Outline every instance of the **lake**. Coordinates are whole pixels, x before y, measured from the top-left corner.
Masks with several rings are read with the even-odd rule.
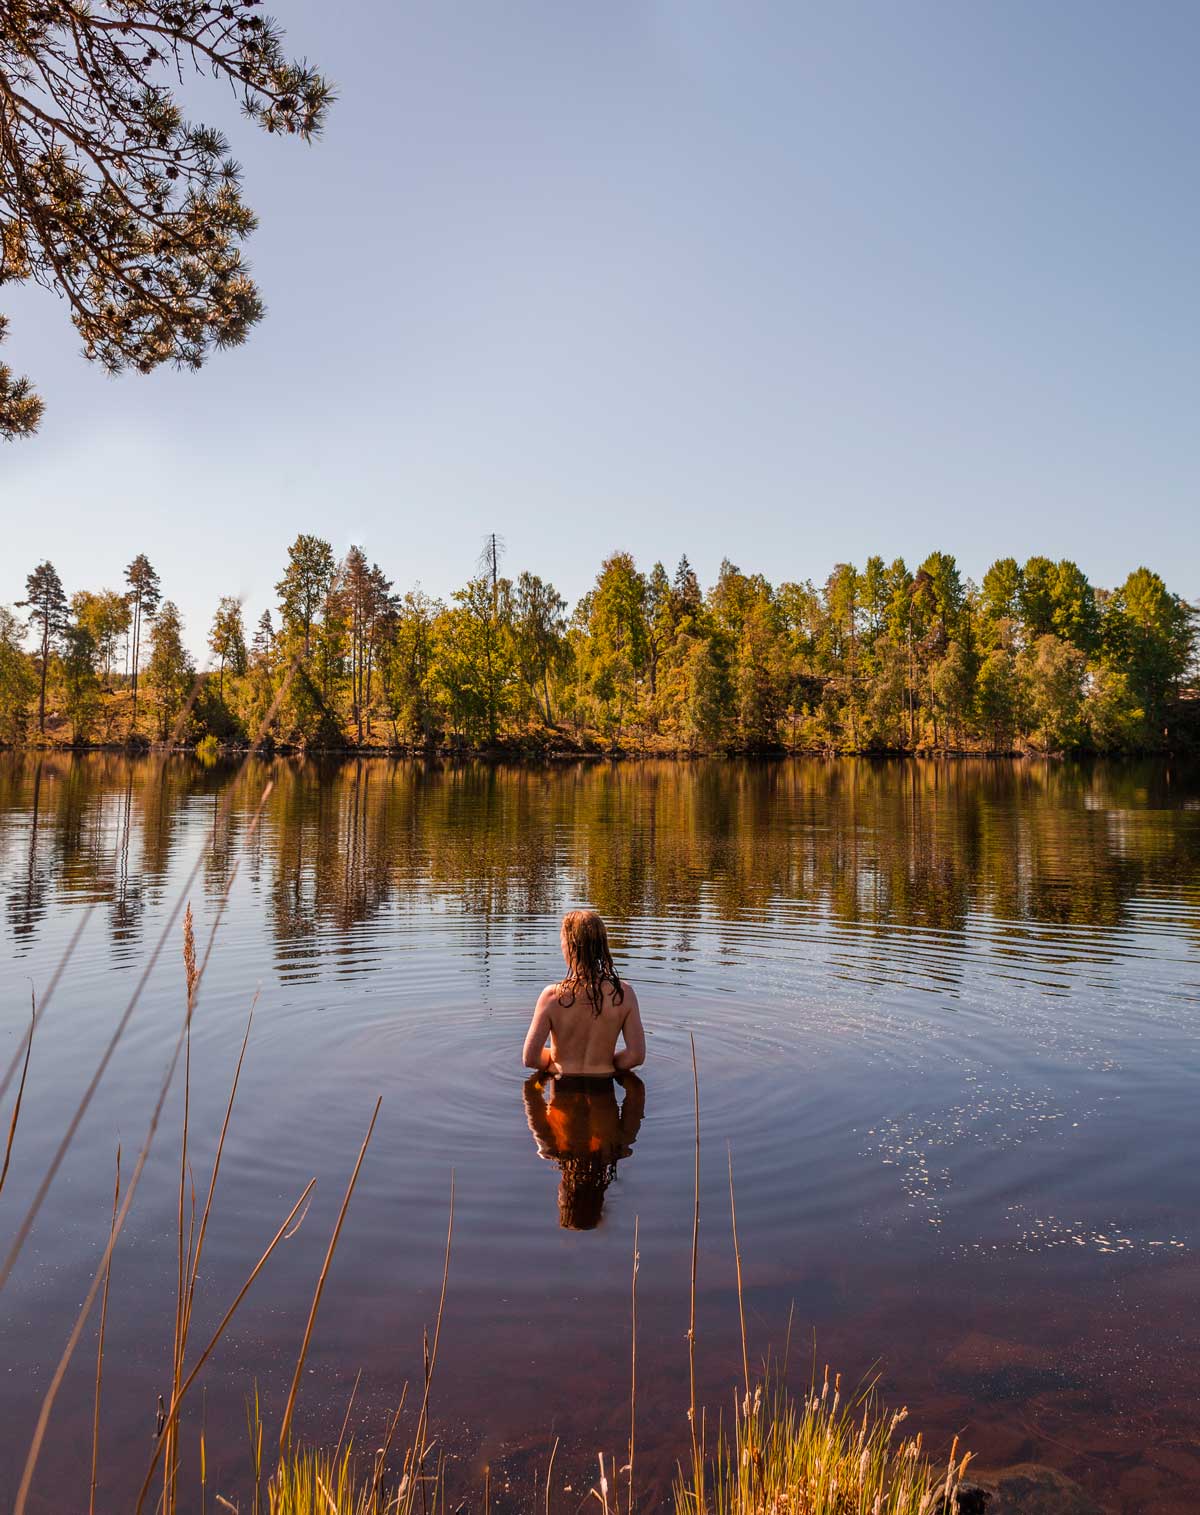
[[[191,901],[201,953],[229,890],[193,1021],[190,1122],[200,1206],[251,1001],[258,999],[202,1269],[192,1354],[209,1334],[310,1177],[318,1184],[304,1225],[274,1253],[207,1367],[187,1425],[183,1490],[193,1500],[200,1415],[207,1423],[209,1494],[246,1497],[245,1399],[256,1389],[275,1433],[330,1234],[377,1096],[384,1101],[331,1269],[302,1383],[296,1430],[334,1443],[358,1374],[351,1424],[360,1446],[377,1446],[387,1409],[422,1375],[422,1332],[436,1316],[452,1173],[456,1208],[446,1315],[432,1399],[433,1434],[472,1499],[488,1463],[496,1499],[529,1508],[556,1439],[555,1508],[576,1512],[595,1478],[597,1451],[624,1454],[628,1435],[631,1266],[638,1221],[638,1443],[644,1505],[662,1498],[687,1436],[687,1326],[693,1192],[692,1035],[699,1069],[702,1145],[697,1367],[710,1417],[729,1405],[741,1362],[728,1203],[733,1158],[751,1358],[785,1350],[797,1385],[829,1361],[851,1385],[870,1375],[939,1451],[958,1433],[984,1464],[1052,1463],[1122,1512],[1200,1508],[1200,778],[1178,765],[973,761],[623,762],[529,768],[287,759],[205,767],[190,758],[0,754],[1,1073],[78,927],[78,941],[37,1033],[0,1219],[4,1253],[166,927],[166,941],[0,1300],[0,1495],[15,1490],[44,1391],[107,1240],[117,1142],[130,1173],[185,1011],[177,901]],[[175,1083],[112,1265],[98,1509],[129,1509],[151,1450],[158,1394],[169,1392],[182,1084]],[[550,1094],[526,1082],[519,1051],[534,998],[559,969],[558,916],[583,903],[606,915],[619,968],[637,986],[649,1035],[646,1067],[623,1089]],[[90,1323],[51,1420],[30,1510],[86,1508],[96,1332]],[[590,1167],[570,1144],[589,1142],[616,1158]],[[4,1135],[15,1088],[0,1101]]]

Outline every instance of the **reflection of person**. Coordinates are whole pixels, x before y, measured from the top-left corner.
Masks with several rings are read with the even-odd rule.
[[[635,1073],[617,1075],[625,1093],[619,1107],[613,1078],[563,1076],[551,1082],[538,1073],[525,1081],[524,1092],[527,1119],[541,1158],[556,1162],[561,1171],[558,1199],[560,1225],[571,1230],[594,1229],[601,1221],[605,1192],[615,1175],[617,1163],[630,1154],[644,1115],[645,1086]],[[553,1098],[547,1103],[544,1090],[549,1083]]]
[[[567,972],[559,982],[547,986],[539,996],[524,1044],[524,1065],[543,1073],[609,1077],[615,1072],[627,1072],[645,1062],[646,1043],[637,996],[630,984],[621,982],[613,963],[604,922],[594,910],[575,910],[563,917],[560,942]],[[622,1050],[616,1051],[618,1036],[624,1040]]]

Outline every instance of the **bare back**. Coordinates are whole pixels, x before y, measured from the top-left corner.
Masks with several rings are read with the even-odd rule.
[[[615,1002],[612,982],[606,980],[602,985],[603,1001],[598,1014],[584,989],[563,991],[561,984],[548,985],[539,997],[526,1043],[526,1062],[530,1067],[549,1039],[548,1070],[558,1074],[585,1076],[611,1076],[614,1071],[637,1066],[645,1057],[645,1044],[636,991],[627,983],[621,983],[622,998]],[[625,1048],[618,1053],[617,1044],[624,1033]]]

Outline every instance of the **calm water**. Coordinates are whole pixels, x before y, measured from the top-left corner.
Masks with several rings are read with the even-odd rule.
[[[630,1270],[635,1216],[640,1224],[639,1438],[648,1500],[685,1441],[692,1142],[690,1031],[699,1054],[703,1131],[699,1368],[708,1405],[727,1404],[739,1356],[728,1215],[727,1149],[734,1158],[752,1354],[782,1347],[793,1306],[792,1368],[830,1360],[852,1382],[878,1366],[885,1391],[939,1447],[958,1431],[986,1463],[1038,1460],[1060,1466],[1125,1512],[1200,1508],[1200,1179],[1197,1168],[1200,996],[1200,783],[1183,769],[917,762],[567,766],[543,772],[365,762],[323,767],[291,761],[206,769],[189,760],[0,756],[0,1072],[75,928],[87,924],[36,1040],[11,1174],[0,1202],[0,1250],[7,1246],[187,881],[202,944],[237,867],[197,1012],[193,1042],[192,1150],[201,1201],[247,1011],[259,999],[210,1235],[193,1342],[202,1343],[309,1177],[319,1181],[306,1223],[271,1261],[206,1371],[212,1493],[245,1489],[244,1397],[257,1385],[276,1427],[332,1222],[377,1094],[384,1102],[317,1323],[297,1419],[302,1434],[334,1441],[357,1373],[356,1434],[371,1447],[405,1380],[420,1379],[422,1330],[434,1316],[452,1170],[458,1199],[448,1310],[434,1397],[434,1431],[463,1485],[487,1462],[511,1506],[529,1506],[556,1436],[560,1510],[574,1512],[592,1479],[596,1450],[622,1451],[627,1434]],[[178,927],[174,927],[0,1303],[0,1495],[12,1497],[43,1391],[104,1245],[117,1141],[131,1168],[184,1008]],[[127,1509],[150,1450],[157,1394],[168,1389],[180,1103],[175,1090],[114,1261],[100,1507]],[[543,1092],[524,1083],[518,1052],[533,998],[556,970],[557,916],[585,902],[609,917],[619,964],[638,987],[650,1034],[644,1078],[623,1090]],[[89,1458],[94,1326],[63,1388],[38,1477],[38,1510],[82,1506]],[[268,779],[274,782],[256,834],[249,826]]]

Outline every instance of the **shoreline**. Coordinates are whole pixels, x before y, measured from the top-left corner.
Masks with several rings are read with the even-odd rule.
[[[0,741],[0,753],[30,755],[106,753],[131,757],[190,756],[209,761],[240,759],[252,754],[268,760],[276,757],[329,759],[378,758],[411,761],[473,761],[530,765],[570,762],[719,761],[856,760],[1089,761],[1187,760],[1200,758],[1200,749],[1185,747],[1101,751],[1093,749],[1049,750],[940,747],[847,749],[823,746],[756,748],[733,747],[705,752],[678,748],[541,746],[519,742],[479,748],[455,745],[374,744],[327,746],[278,743],[251,745],[221,742],[202,752],[203,744],[140,741],[12,743]]]

